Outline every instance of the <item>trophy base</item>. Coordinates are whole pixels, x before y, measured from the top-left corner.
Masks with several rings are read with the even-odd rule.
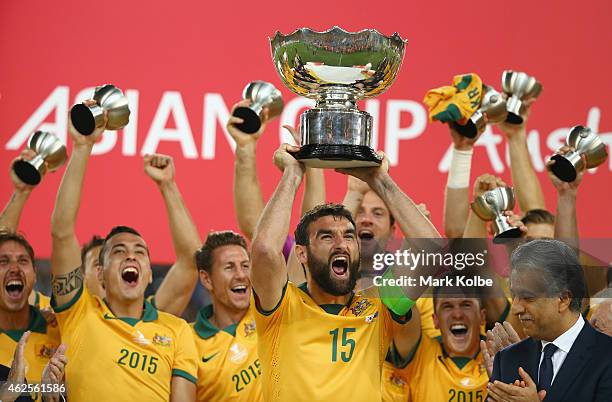
[[[467,125],[461,125],[456,122],[452,122],[450,123],[453,129],[463,136],[471,139],[475,138],[478,134],[480,129],[472,120],[468,120]]]
[[[293,155],[307,167],[322,168],[343,168],[372,167],[381,166],[382,160],[370,147],[361,145],[329,144],[308,144],[302,146],[300,150]]]
[[[555,161],[550,168],[554,175],[564,182],[572,182],[576,179],[577,175],[576,167],[565,157],[561,155],[555,155],[550,158]]]
[[[233,116],[243,119],[243,123],[234,125],[239,130],[247,134],[253,134],[259,131],[261,127],[261,121],[259,116],[251,109],[247,107],[238,107],[233,111]]]
[[[71,118],[72,123],[76,130],[83,135],[91,135],[95,129],[95,118],[88,107],[83,104],[77,104],[72,107],[70,112]]]
[[[510,124],[512,124],[519,125],[523,123],[523,118],[519,115],[509,112],[507,116],[505,121]]]
[[[504,243],[510,241],[510,240],[520,238],[522,235],[522,231],[518,228],[513,228],[502,232],[495,236],[493,240],[493,243],[498,244]]]
[[[40,183],[42,177],[39,171],[31,164],[26,161],[19,160],[14,163],[13,168],[18,178],[23,182],[29,185],[36,185]]]

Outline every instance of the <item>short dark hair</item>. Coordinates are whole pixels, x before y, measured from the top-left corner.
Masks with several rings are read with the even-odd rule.
[[[133,234],[137,236],[142,237],[140,233],[136,229],[126,226],[114,226],[111,230],[106,236],[103,241],[102,245],[102,249],[100,250],[99,261],[100,265],[104,265],[104,255],[106,246],[108,242],[112,237],[121,233],[128,233]]]
[[[22,234],[18,233],[8,230],[4,229],[0,229],[0,246],[6,242],[12,241],[17,243],[24,247],[31,260],[33,265],[35,260],[35,254],[32,246],[31,245]]]
[[[93,235],[91,239],[81,247],[81,259],[82,263],[81,267],[84,273],[85,269],[85,262],[86,256],[88,252],[95,248],[103,245],[105,240],[101,237],[97,235]]]
[[[246,241],[244,237],[232,231],[218,231],[209,233],[205,242],[201,248],[197,250],[195,255],[196,265],[199,270],[204,270],[210,274],[213,264],[213,254],[214,250],[220,247],[230,245],[238,245],[248,251]]]
[[[311,223],[323,217],[328,216],[339,217],[347,219],[355,228],[356,226],[350,210],[349,212],[342,204],[330,203],[319,205],[304,214],[296,227],[294,234],[296,244],[304,246],[309,246],[309,235],[308,230]]]
[[[522,244],[513,251],[510,261],[511,270],[522,269],[536,269],[543,273],[547,285],[548,295],[561,295],[567,291],[571,299],[570,311],[581,312],[582,301],[586,294],[586,285],[583,271],[576,253],[572,248],[562,241],[549,239],[538,239]]]
[[[554,225],[555,221],[555,216],[547,210],[541,209],[533,209],[528,211],[521,220],[524,225],[531,224],[545,224]]]

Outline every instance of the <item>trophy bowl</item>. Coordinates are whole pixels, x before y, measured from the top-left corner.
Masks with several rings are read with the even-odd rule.
[[[492,221],[493,229],[495,234],[494,243],[501,243],[509,239],[521,237],[522,234],[519,228],[511,226],[507,221],[507,217],[502,213],[513,209],[515,204],[515,196],[512,188],[508,187],[499,187],[488,191],[475,198],[471,206],[474,213],[483,220],[488,221]]]
[[[465,125],[461,125],[456,122],[450,123],[458,133],[468,138],[474,138],[486,130],[487,121],[490,123],[496,123],[504,121],[507,117],[506,101],[501,94],[492,87],[483,85],[483,94],[481,104],[478,110],[473,114]]]
[[[55,171],[65,163],[67,159],[67,153],[66,148],[59,138],[50,132],[37,131],[28,138],[27,147],[36,152],[36,156],[30,161],[23,160],[19,160],[14,163],[13,168],[18,178],[23,182],[29,185],[35,185],[39,184],[44,174],[48,171]]]
[[[281,114],[284,106],[281,92],[272,84],[264,81],[254,81],[247,84],[244,89],[242,95],[243,99],[252,101],[250,105],[238,107],[234,110],[233,115],[243,119],[243,123],[235,125],[239,130],[247,134],[255,134],[261,127],[261,113],[265,107],[268,109],[268,120],[275,118]]]
[[[103,118],[104,112],[107,112],[108,118],[105,129],[112,130],[118,130],[126,126],[129,122],[129,118],[130,112],[127,98],[120,89],[110,84],[106,84],[95,88],[93,99],[97,104],[89,106],[81,103],[73,106],[70,111],[71,121],[76,130],[83,135],[90,135],[94,132],[96,128],[100,128],[104,125]]]
[[[320,32],[305,28],[299,29],[287,36],[277,32],[270,42],[274,65],[284,84],[293,92],[316,101],[315,107],[303,113],[300,120],[302,146],[295,156],[307,166],[330,168],[380,166],[381,160],[371,146],[372,119],[369,114],[358,109],[356,102],[382,94],[395,80],[403,59],[406,41],[397,34],[386,36],[375,30],[369,29],[353,33],[334,26],[331,30]]]
[[[566,139],[566,144],[574,148],[574,151],[569,152],[564,155],[556,154],[550,158],[556,162],[550,168],[553,173],[561,180],[567,182],[572,182],[576,179],[578,172],[599,166],[606,160],[608,155],[605,144],[599,136],[589,128],[580,125],[572,127],[569,132]],[[586,155],[586,165],[582,160],[581,155]]]
[[[533,98],[537,98],[540,94],[542,90],[542,84],[534,77],[530,76],[523,72],[519,72],[510,70],[505,70],[502,75],[502,88],[508,97],[507,102],[507,107],[508,115],[506,121],[511,124],[523,124],[523,119],[520,114],[523,108],[523,101]]]

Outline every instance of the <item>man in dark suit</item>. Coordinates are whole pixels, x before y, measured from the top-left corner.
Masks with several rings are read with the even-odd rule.
[[[519,246],[511,256],[510,287],[513,299],[512,313],[517,315],[528,338],[497,353],[494,359],[493,371],[488,389],[488,400],[496,402],[519,401],[571,402],[612,401],[612,338],[595,330],[580,316],[580,309],[586,290],[583,272],[574,251],[564,243],[556,240],[536,240]]]

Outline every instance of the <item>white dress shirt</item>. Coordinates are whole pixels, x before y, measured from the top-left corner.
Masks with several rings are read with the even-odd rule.
[[[578,318],[571,328],[555,339],[552,343],[558,348],[551,357],[553,369],[553,374],[551,386],[554,380],[569,352],[574,343],[585,324],[585,322],[581,314],[579,314]],[[544,347],[551,342],[546,341],[542,340],[542,350],[540,358],[540,365],[542,364]]]

